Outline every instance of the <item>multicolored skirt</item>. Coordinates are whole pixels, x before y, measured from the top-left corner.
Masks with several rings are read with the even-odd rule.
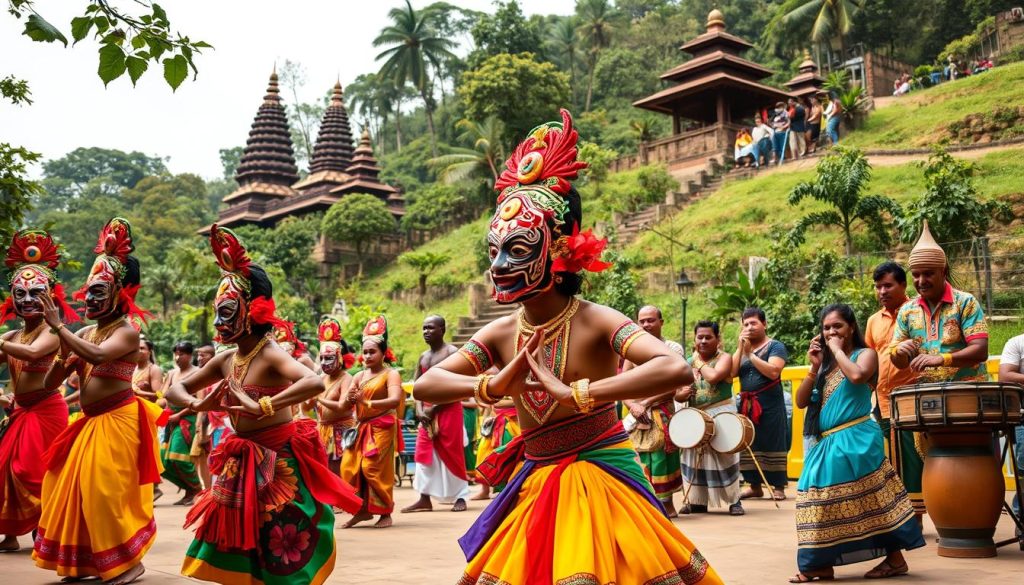
[[[721,584],[719,577],[690,541],[668,520],[637,459],[636,453],[611,404],[589,415],[580,415],[527,432],[477,468],[490,482],[499,482],[525,455],[525,460],[500,494],[459,541],[469,563],[459,584],[545,585],[592,584]]]
[[[798,486],[796,512],[799,571],[805,572],[878,558],[898,550],[908,550],[925,545],[913,508],[902,483],[884,455],[882,437],[877,424],[868,418],[860,422],[826,435],[807,453]]]
[[[683,449],[682,454],[682,472],[686,482],[689,486],[688,498],[689,504],[718,507],[729,506],[739,501],[740,491],[740,457],[739,453],[727,454],[718,453],[707,445],[699,458],[697,449]],[[722,404],[705,407],[704,411],[712,417],[721,412],[738,412],[734,401],[730,399]]]
[[[95,576],[108,580],[136,566],[154,542],[157,533],[153,512],[153,484],[159,481],[160,464],[157,455],[156,426],[164,411],[154,404],[137,398],[129,391],[84,407],[86,416],[67,428],[51,445],[44,457],[48,467],[42,484],[42,512],[34,545],[33,559],[38,567],[57,571],[58,576],[79,577]]]
[[[196,466],[191,455],[194,436],[196,432],[196,413],[181,418],[177,423],[169,423],[165,429],[165,441],[162,447],[162,460],[164,467],[163,477],[181,489],[197,493],[202,487]]]
[[[41,514],[40,500],[46,467],[43,460],[43,453],[68,424],[68,407],[59,392],[41,390],[16,396],[18,407],[0,425],[0,534],[11,535],[27,534],[36,528]]]
[[[211,488],[201,493],[186,518],[186,527],[196,524],[196,537],[188,549],[182,568],[183,576],[232,585],[323,583],[333,570],[336,556],[332,504],[354,513],[362,505],[352,489],[326,468],[326,458],[312,420],[304,419],[250,433],[230,435],[210,456],[210,469],[218,477]]]
[[[395,460],[396,449],[401,451],[400,443],[401,439],[397,419],[392,411],[371,419],[359,422],[356,442],[351,448],[345,449],[340,468],[341,478],[355,488],[357,493],[366,501],[366,509],[371,514],[380,515],[391,514],[394,508]]]
[[[343,454],[343,435],[345,430],[354,426],[354,420],[350,418],[341,420],[323,423],[318,422],[317,427],[321,443],[324,447],[327,457],[331,461],[341,461]]]
[[[671,415],[669,409],[674,405],[670,399],[667,407],[663,405],[652,407],[650,414],[653,424],[661,427],[664,443],[659,449],[638,453],[640,461],[649,474],[649,478],[658,499],[664,502],[671,501],[672,495],[681,490],[683,485],[680,452],[668,439],[668,422]]]
[[[485,461],[497,450],[507,445],[517,437],[521,435],[515,408],[508,408],[496,409],[494,419],[490,422],[485,421],[484,426],[481,430],[481,434],[475,458],[477,465]],[[504,482],[489,486],[499,493],[504,487]],[[477,473],[477,481],[484,484],[488,484],[485,477]],[[483,435],[485,430],[487,434]]]

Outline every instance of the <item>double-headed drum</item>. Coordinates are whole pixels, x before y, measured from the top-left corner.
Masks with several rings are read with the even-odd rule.
[[[715,429],[712,417],[702,410],[695,408],[683,408],[673,415],[669,423],[669,438],[676,446],[685,449],[690,449],[700,447],[708,443],[713,437]]]
[[[751,420],[742,414],[731,412],[721,412],[714,416],[714,435],[710,443],[713,450],[722,454],[731,454],[740,452],[751,445],[755,437],[755,428]]]
[[[996,556],[996,549],[993,538],[1005,495],[1005,487],[993,432],[999,429],[1009,429],[1021,423],[1022,388],[1018,385],[994,382],[946,382],[904,386],[891,394],[893,424],[896,429],[927,432],[929,445],[923,471],[922,482],[925,505],[939,533],[938,554],[945,557],[976,558]]]

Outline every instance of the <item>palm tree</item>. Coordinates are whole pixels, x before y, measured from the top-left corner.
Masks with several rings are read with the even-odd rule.
[[[571,102],[574,110],[576,106],[576,68],[577,60],[580,54],[580,41],[577,29],[577,21],[575,17],[571,16],[560,19],[550,32],[550,36],[547,43],[550,54],[560,61],[561,68],[569,70],[570,78]]]
[[[610,44],[613,27],[612,21],[613,15],[613,10],[608,0],[580,0],[576,7],[581,20],[579,31],[587,46],[588,62],[589,71],[587,87],[587,92],[584,111],[589,111],[591,106],[594,76],[600,52]]]
[[[646,152],[642,145],[654,139],[656,132],[656,123],[650,116],[644,116],[630,122],[631,133],[637,141],[637,149],[641,164],[647,164]]]
[[[170,305],[176,294],[177,273],[165,263],[160,263],[146,269],[144,279],[146,284],[146,288],[151,292],[159,296],[161,300],[161,318],[166,319],[168,316]]]
[[[852,27],[854,14],[863,8],[866,0],[789,0],[782,8],[784,15],[781,20],[786,24],[800,23],[805,22],[813,18],[811,33],[812,40],[818,43],[828,43],[833,38],[838,38],[841,59],[845,59],[845,37]]]
[[[406,8],[394,8],[388,13],[393,23],[384,28],[373,42],[374,46],[390,46],[385,50],[376,56],[376,60],[386,59],[380,70],[380,76],[394,79],[397,85],[403,86],[407,80],[418,90],[423,100],[427,117],[433,155],[437,157],[436,137],[433,118],[433,101],[430,94],[432,89],[428,65],[438,70],[442,59],[454,57],[450,50],[455,44],[449,39],[436,36],[431,21],[434,12],[428,11],[416,12],[412,7],[410,1],[406,0]]]
[[[500,141],[504,128],[500,120],[492,116],[480,123],[464,119],[456,123],[456,128],[462,131],[458,138],[460,142],[472,146],[455,148],[452,153],[431,159],[427,164],[440,169],[439,178],[446,183],[453,183],[476,178],[488,181],[496,181],[500,173],[500,166],[505,157]]]

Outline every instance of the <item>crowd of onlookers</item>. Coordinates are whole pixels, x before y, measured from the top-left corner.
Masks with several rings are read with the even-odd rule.
[[[893,96],[905,95],[915,88],[925,87],[960,78],[985,72],[994,67],[994,63],[990,57],[983,57],[973,60],[963,61],[950,54],[945,65],[940,72],[936,67],[927,78],[922,76],[916,79],[908,72],[904,72],[893,81]]]
[[[758,168],[762,165],[781,164],[786,160],[796,160],[815,152],[819,146],[833,145],[839,142],[839,124],[842,117],[842,106],[826,92],[820,92],[816,95],[805,98],[789,98],[788,102],[778,102],[773,110],[760,112],[755,115],[753,128],[741,128],[736,135],[734,158],[738,166]]]

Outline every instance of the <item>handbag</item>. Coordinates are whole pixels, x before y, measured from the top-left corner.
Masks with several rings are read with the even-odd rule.
[[[652,420],[651,425],[639,425],[630,432],[630,437],[637,452],[653,452],[663,450],[665,446],[665,439],[664,432],[661,425],[656,421]]]

